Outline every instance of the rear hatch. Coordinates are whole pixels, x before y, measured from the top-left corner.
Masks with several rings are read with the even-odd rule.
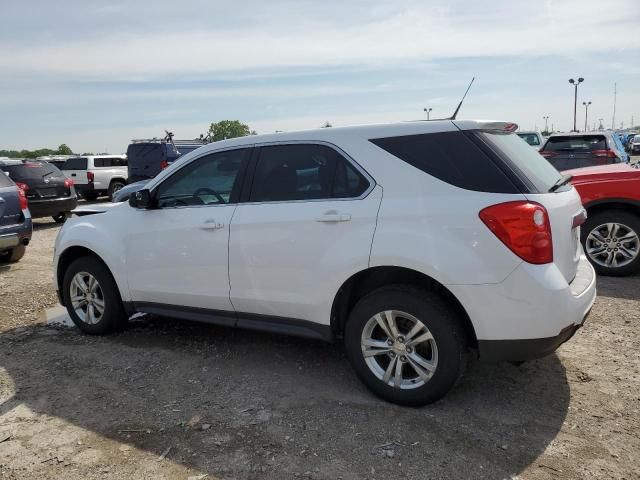
[[[166,145],[163,143],[153,143],[134,143],[130,144],[127,150],[128,164],[128,181],[132,183],[141,180],[153,178],[162,170],[162,162],[168,160],[166,154]]]
[[[85,157],[72,157],[66,160],[61,170],[78,185],[87,185],[89,182],[87,175],[87,171],[88,159]]]
[[[28,201],[33,202],[43,201],[71,197],[73,193],[65,175],[55,166],[43,161],[26,161],[19,164],[4,167],[13,181],[26,185],[25,193]]]
[[[574,227],[574,217],[579,218],[584,211],[578,194],[571,184],[567,184],[558,188],[554,192],[554,184],[564,177],[548,162],[540,155],[515,135],[497,130],[486,130],[478,133],[479,137],[490,147],[499,158],[523,183],[523,193],[528,200],[542,205],[547,211],[551,227],[553,247],[553,261],[568,283],[572,281],[576,274],[582,250],[579,241],[579,227]]]
[[[0,170],[0,233],[2,233],[3,227],[19,224],[23,221],[18,191],[18,187]]]
[[[551,163],[560,171],[584,167],[617,163],[620,161],[612,148],[607,143],[607,137],[603,134],[587,134],[583,135],[562,135],[554,136],[549,138],[540,152]]]

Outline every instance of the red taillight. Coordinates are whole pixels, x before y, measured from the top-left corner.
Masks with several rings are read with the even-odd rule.
[[[591,154],[596,157],[617,158],[617,157],[616,153],[612,150],[607,150],[604,149],[600,150],[595,150],[591,151]]]
[[[94,173],[90,171],[88,171],[87,174],[87,178],[88,182],[93,182],[94,180]]]
[[[30,188],[27,184],[20,182],[15,182],[16,184],[23,193],[26,193]]]
[[[65,187],[67,188],[71,188],[74,184],[73,180],[71,179],[65,179],[64,184]]]
[[[28,207],[28,202],[26,197],[25,190],[21,188],[18,188],[19,202],[21,210],[26,210]]]
[[[163,170],[169,166],[169,162],[168,164],[167,160],[163,160],[160,165],[161,170]]]
[[[537,264],[544,264],[553,262],[553,247],[551,230],[547,211],[543,206],[537,203],[524,201],[517,201],[498,204],[483,209],[479,214],[480,218],[495,235],[514,253],[528,263]]]
[[[556,155],[556,153],[557,152],[540,150],[539,152],[540,154],[541,155],[546,158],[550,158]]]

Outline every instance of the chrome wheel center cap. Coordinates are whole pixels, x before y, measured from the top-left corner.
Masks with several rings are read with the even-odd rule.
[[[395,341],[392,347],[393,351],[398,355],[402,355],[406,353],[406,344],[401,342]]]

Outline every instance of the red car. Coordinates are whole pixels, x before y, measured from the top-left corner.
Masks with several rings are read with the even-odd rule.
[[[588,219],[581,229],[581,240],[587,256],[599,274],[618,276],[633,274],[640,271],[640,169],[634,168],[626,164],[612,164],[576,169],[562,172],[573,176],[572,183],[578,191],[588,214]]]

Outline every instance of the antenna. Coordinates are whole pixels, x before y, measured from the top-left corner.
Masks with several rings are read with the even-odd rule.
[[[473,83],[475,79],[475,77],[473,77],[464,94],[461,100],[453,114],[449,119],[450,120],[455,120],[458,113]]]

